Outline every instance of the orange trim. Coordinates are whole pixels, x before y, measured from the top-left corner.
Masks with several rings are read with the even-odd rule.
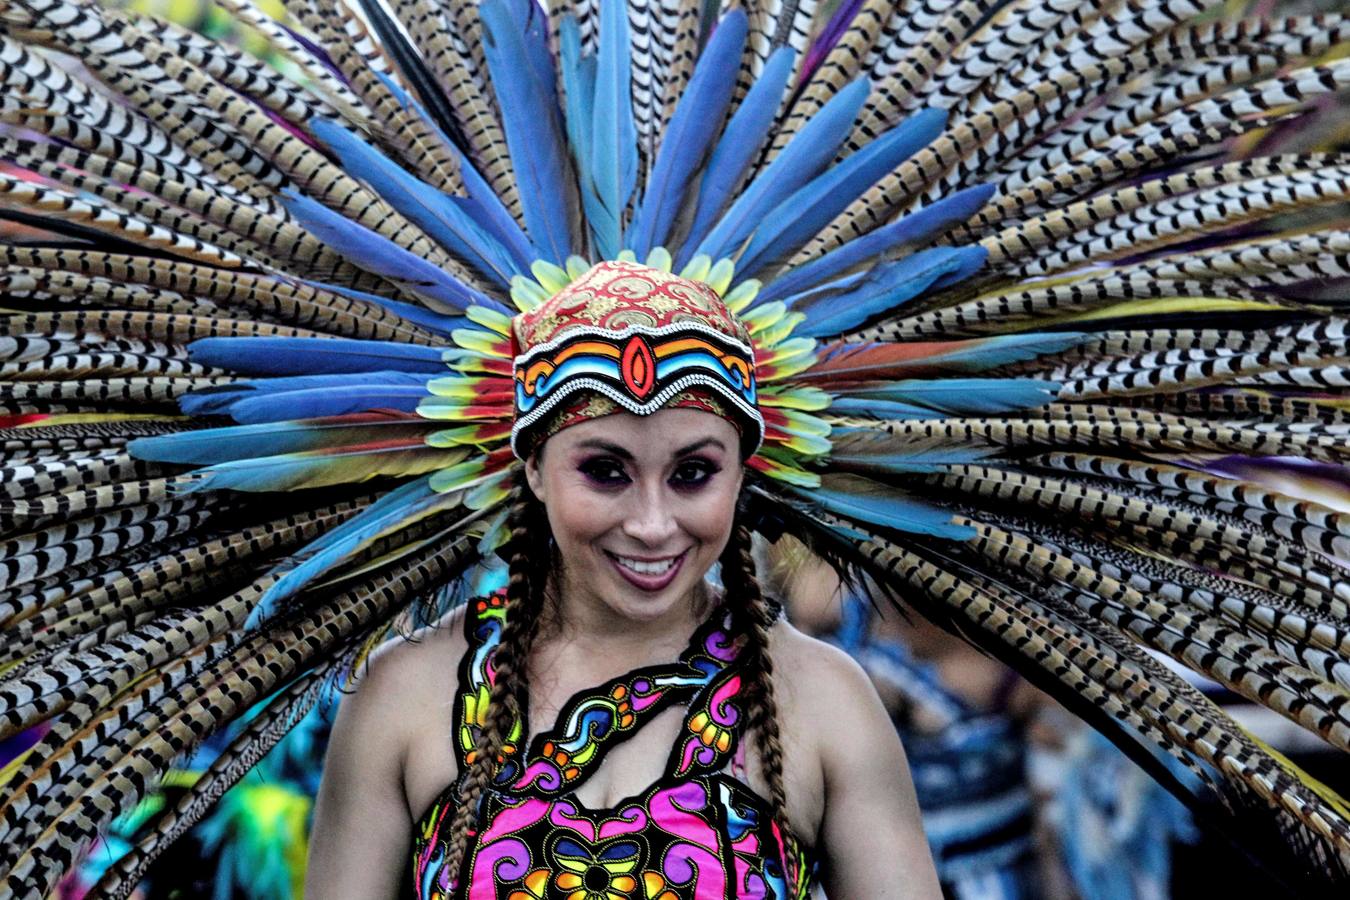
[[[698,338],[689,337],[680,338],[653,345],[653,349],[656,356],[663,357],[688,350],[695,350],[699,349],[706,350],[720,357],[725,355],[724,351],[709,341]]]
[[[534,362],[526,369],[516,369],[516,380],[524,382],[524,387],[527,392],[533,394],[535,390],[535,386],[539,378],[549,376],[555,371],[556,367],[552,361],[544,359]]]
[[[598,341],[584,341],[568,346],[555,355],[550,357],[556,366],[575,355],[584,353],[616,358],[621,355],[620,349],[610,342]]]

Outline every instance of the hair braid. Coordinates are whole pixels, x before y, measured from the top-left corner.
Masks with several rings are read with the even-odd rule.
[[[738,520],[721,556],[722,581],[732,602],[731,609],[740,617],[748,642],[745,648],[749,685],[747,696],[747,725],[754,732],[761,770],[769,788],[772,814],[782,836],[785,872],[790,887],[795,884],[797,841],[787,815],[786,796],[783,777],[783,753],[778,725],[778,715],[773,680],[773,664],[768,648],[769,632],[776,618],[760,587],[752,554],[750,529]]]
[[[493,682],[483,728],[468,758],[469,767],[461,780],[457,807],[452,821],[445,865],[457,880],[483,800],[496,773],[497,764],[507,746],[512,727],[519,718],[528,689],[528,670],[525,662],[538,631],[548,571],[532,557],[541,539],[549,540],[547,520],[540,502],[530,493],[522,475],[511,493],[508,520],[509,535],[504,549],[508,560],[509,581],[506,589],[505,622],[500,640],[492,656]]]

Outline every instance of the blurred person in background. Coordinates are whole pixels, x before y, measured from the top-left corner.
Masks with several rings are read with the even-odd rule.
[[[955,900],[1082,897],[1088,900],[1149,900],[1169,896],[1173,843],[1194,840],[1195,831],[1184,807],[1113,746],[1001,663],[925,620],[901,615],[868,602],[861,587],[841,586],[833,570],[800,552],[788,540],[767,550],[774,579],[798,628],[836,643],[856,657],[873,679],[905,745],[928,838],[946,896]]]

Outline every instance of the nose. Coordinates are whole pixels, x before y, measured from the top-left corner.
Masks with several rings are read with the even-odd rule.
[[[672,501],[662,484],[644,486],[642,490],[633,493],[623,501],[634,504],[624,517],[623,532],[629,537],[649,548],[658,549],[667,544],[674,538],[678,529]]]

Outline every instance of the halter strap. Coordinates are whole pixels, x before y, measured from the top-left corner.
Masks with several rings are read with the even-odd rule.
[[[670,705],[685,701],[690,708],[667,766],[667,775],[686,777],[722,770],[737,748],[744,715],[735,702],[743,693],[743,679],[736,663],[744,642],[731,632],[730,612],[721,606],[695,632],[684,652],[673,662],[638,668],[598,687],[578,692],[564,704],[553,727],[529,738],[521,720],[514,723],[503,749],[494,782],[501,790],[554,798],[574,790],[597,769],[605,754]],[[471,764],[473,749],[486,719],[485,714],[496,675],[492,661],[505,624],[506,599],[504,590],[472,601],[464,621],[469,648],[460,664],[456,747],[462,773]],[[522,754],[522,742],[530,740]]]

